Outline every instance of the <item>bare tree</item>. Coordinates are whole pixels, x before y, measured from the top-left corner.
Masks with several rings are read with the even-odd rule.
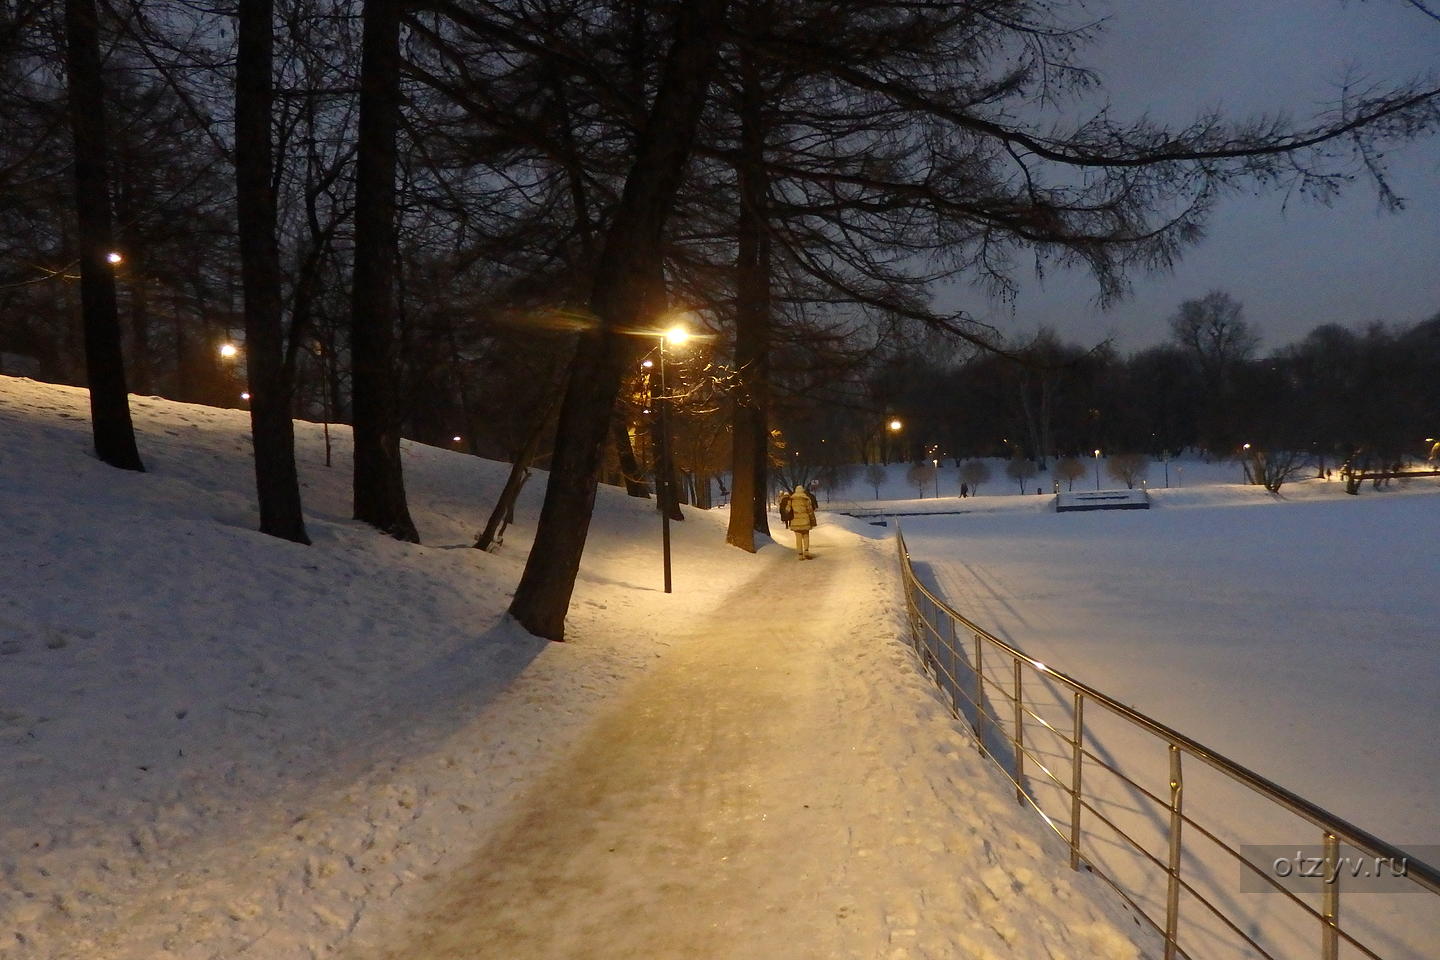
[[[881,484],[885,482],[888,476],[888,472],[884,466],[880,464],[870,464],[865,469],[865,478],[867,483],[872,486],[875,500],[879,500],[879,488]]]
[[[1311,462],[1311,458],[1299,451],[1291,449],[1264,449],[1252,445],[1244,454],[1243,459],[1249,481],[1277,494],[1284,484],[1306,472]]]
[[[351,315],[352,405],[354,444],[354,516],[403,541],[420,542],[407,506],[400,450],[400,412],[398,406],[394,329],[397,317],[396,266],[396,224],[397,130],[400,113],[400,0],[364,0],[355,218],[355,245]]]
[[[272,130],[274,25],[272,0],[240,0],[238,11],[238,45],[235,86],[235,169],[246,339],[246,359],[261,532],[309,545],[303,516],[294,451],[293,424],[290,413],[291,386],[286,371],[281,298],[281,275],[276,233],[276,206]]]
[[[1036,464],[1022,455],[1016,455],[1010,459],[1005,468],[1006,475],[1017,482],[1021,494],[1027,493],[1027,482],[1037,474]]]
[[[1067,456],[1057,462],[1054,469],[1057,476],[1064,479],[1067,484],[1067,491],[1073,491],[1073,483],[1087,472],[1087,467],[1078,459],[1072,456]]]
[[[960,478],[962,482],[966,484],[972,494],[978,494],[980,486],[991,479],[992,472],[989,464],[983,460],[976,459],[964,462],[959,469]]]
[[[1114,479],[1125,484],[1128,489],[1133,489],[1138,482],[1147,476],[1150,460],[1146,455],[1135,453],[1123,453],[1110,456],[1107,460],[1106,469],[1109,475]]]
[[[907,482],[917,487],[922,499],[925,494],[925,487],[934,482],[937,471],[935,466],[929,461],[922,461],[912,464],[907,470]]]
[[[564,638],[564,622],[589,527],[603,445],[620,384],[623,353],[617,342],[624,332],[639,327],[646,304],[653,301],[652,284],[663,230],[687,163],[717,57],[717,40],[727,4],[724,0],[695,0],[679,8],[672,44],[651,108],[639,135],[622,194],[605,239],[589,300],[594,325],[582,335],[560,410],[551,475],[531,552],[509,610],[521,625],[535,635],[559,641]]]
[[[113,250],[111,207],[97,15],[94,0],[65,0],[68,115],[74,142],[75,207],[78,221],[82,316],[94,445],[98,458],[114,467],[138,471],[145,470],[137,449],[129,407],[111,256]]]

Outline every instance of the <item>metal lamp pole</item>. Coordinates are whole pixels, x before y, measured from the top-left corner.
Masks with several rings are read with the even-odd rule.
[[[668,595],[672,590],[670,519],[669,515],[671,490],[670,485],[671,478],[668,418],[669,398],[666,374],[665,349],[668,334],[659,338],[659,374],[660,394],[658,410],[659,414],[660,445],[659,456],[660,477],[657,486],[661,496],[663,572],[664,592]]]
[[[673,492],[669,423],[669,410],[671,399],[669,392],[666,371],[666,344],[681,345],[689,340],[690,334],[683,325],[676,325],[665,331],[659,336],[659,376],[660,392],[658,412],[660,437],[659,472],[657,483],[662,514],[662,541],[664,576],[664,593],[672,593],[670,529],[669,512],[673,503]]]
[[[1098,492],[1100,489],[1100,484],[1101,480],[1100,475],[1100,465],[1099,460],[1101,452],[1098,448],[1094,451],[1096,480],[1096,488]]]

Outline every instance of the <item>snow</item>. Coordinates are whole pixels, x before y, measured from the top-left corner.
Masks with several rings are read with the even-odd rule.
[[[8,960],[277,958],[475,955],[476,944],[505,944],[491,956],[1139,957],[1155,944],[1095,878],[1069,870],[1060,844],[974,751],[899,639],[900,607],[892,544],[860,521],[825,522],[814,536],[815,564],[773,544],[751,556],[723,546],[724,513],[692,511],[674,528],[676,595],[661,593],[654,507],[602,488],[564,644],[543,644],[517,630],[502,614],[522,566],[544,475],[527,488],[503,550],[487,555],[469,547],[504,478],[505,465],[407,443],[407,490],[425,546],[397,543],[349,520],[348,432],[337,428],[335,467],[324,467],[320,425],[297,423],[297,445],[312,548],[256,534],[245,413],[132,398],[147,474],[115,472],[90,456],[84,392],[5,377],[0,381],[0,776],[0,951]]]
[[[1440,699],[1439,593],[1434,588],[1440,549],[1434,534],[1440,484],[1425,478],[1348,498],[1337,482],[1311,481],[1286,486],[1280,499],[1254,487],[1216,485],[1153,491],[1151,511],[1054,514],[1010,498],[1013,508],[951,517],[904,518],[906,543],[920,573],[960,612],[1027,654],[1165,723],[1382,838],[1431,860],[1438,840],[1434,798],[1440,786]],[[1202,776],[1185,787],[1187,808],[1235,843],[1316,844],[1319,831]],[[1440,910],[1433,897],[1368,895],[1349,898],[1343,909],[1348,929],[1366,930],[1394,957],[1427,957],[1440,939]],[[1282,941],[1277,954],[1314,956],[1314,922],[1283,919],[1275,897],[1241,896],[1233,900],[1267,937]],[[1103,731],[1102,742],[1131,774],[1164,797],[1165,756],[1115,724]],[[1239,867],[1210,860],[1208,881],[1233,893]],[[1040,713],[1056,721],[1067,714],[1062,696],[1038,694]],[[1203,956],[1231,956],[1216,943],[1207,943]]]

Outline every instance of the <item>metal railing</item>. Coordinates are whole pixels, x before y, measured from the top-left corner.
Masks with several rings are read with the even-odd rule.
[[[1106,883],[1163,939],[1165,959],[1203,960],[1213,953],[1186,946],[1180,898],[1204,908],[1199,921],[1188,921],[1189,930],[1208,926],[1211,941],[1217,929],[1236,954],[1281,960],[1274,944],[1262,945],[1263,931],[1225,896],[1186,875],[1196,835],[1237,863],[1236,877],[1252,877],[1285,897],[1313,927],[1306,955],[1335,960],[1343,955],[1389,960],[1342,923],[1341,845],[1346,845],[1378,860],[1403,865],[1403,882],[1422,896],[1426,917],[1440,922],[1440,871],[1198,742],[1035,659],[956,612],[917,578],[901,531],[896,532],[912,644],[940,688],[949,695],[951,712],[970,721],[979,751],[997,764],[1016,789],[1017,801],[1031,805],[1067,846],[1071,868],[1087,868]],[[1325,879],[1314,907],[1220,835],[1233,832],[1223,823],[1203,824],[1185,804],[1185,775],[1195,776],[1194,761],[1309,826],[1323,854]],[[1148,789],[1093,737],[1098,716],[1111,716],[1163,748],[1168,761],[1156,773],[1169,788]],[[1115,804],[1092,785],[1097,774],[1116,778],[1128,799],[1150,803],[1160,852],[1153,852],[1118,822]],[[1153,882],[1164,885],[1163,904],[1146,904],[1133,870],[1106,869],[1100,846],[1119,847],[1121,841],[1131,849],[1124,854],[1153,873]],[[1058,724],[1040,715],[1033,693],[1039,685],[1066,708]],[[1440,929],[1421,954],[1405,949],[1405,956],[1440,956]],[[1037,740],[1043,736],[1062,746],[1046,753]],[[1285,944],[1284,956],[1295,956],[1293,939]]]

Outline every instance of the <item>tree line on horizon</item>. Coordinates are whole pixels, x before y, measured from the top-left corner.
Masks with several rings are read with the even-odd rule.
[[[1290,189],[1322,201],[1364,175],[1390,207],[1382,152],[1440,127],[1440,92],[1432,76],[1345,90],[1329,106],[1297,122],[1202,115],[1176,127],[1111,116],[1082,54],[1101,28],[1074,4],[1032,0],[789,0],[243,0],[221,6],[190,0],[3,0],[0,8],[0,351],[44,377],[89,386],[97,456],[119,468],[144,469],[128,414],[128,390],[230,405],[249,394],[262,531],[306,543],[290,417],[319,415],[354,427],[354,516],[399,539],[419,540],[404,497],[401,434],[513,460],[512,495],[530,462],[548,462],[546,499],[510,612],[532,633],[560,640],[598,483],[609,472],[640,497],[658,396],[647,367],[664,327],[682,313],[704,339],[678,363],[676,452],[692,469],[731,474],[729,543],[753,552],[776,467],[835,457],[785,444],[863,419],[869,431],[902,396],[885,379],[914,375],[913,350],[965,355],[976,412],[987,376],[1022,370],[1019,402],[1048,410],[1017,420],[1042,452],[1066,429],[1053,387],[1099,354],[1072,363],[1041,342],[1016,347],[968,315],[934,310],[929,293],[936,281],[961,280],[1003,297],[1021,260],[1089,270],[1104,300],[1123,295],[1130,272],[1166,268],[1198,239],[1217,198],[1241,189]],[[244,376],[215,352],[226,336],[241,343]],[[1103,429],[1144,431],[1107,411]]]
[[[899,458],[923,462],[937,454],[955,461],[977,457],[1024,458],[1044,470],[1050,461],[1093,453],[1142,453],[1158,460],[1192,449],[1217,458],[1264,459],[1268,468],[1284,460],[1290,477],[1306,468],[1342,470],[1361,475],[1430,454],[1440,422],[1440,314],[1411,324],[1370,323],[1358,328],[1325,323],[1291,344],[1262,353],[1259,328],[1246,319],[1242,305],[1222,290],[1183,302],[1165,323],[1170,335],[1164,342],[1123,356],[1107,343],[1092,347],[1066,342],[1048,329],[1003,353],[985,352],[947,360],[919,353],[892,358],[870,383],[874,396],[906,424],[904,443],[888,447]],[[857,432],[846,441],[851,455],[868,461],[883,451]]]

